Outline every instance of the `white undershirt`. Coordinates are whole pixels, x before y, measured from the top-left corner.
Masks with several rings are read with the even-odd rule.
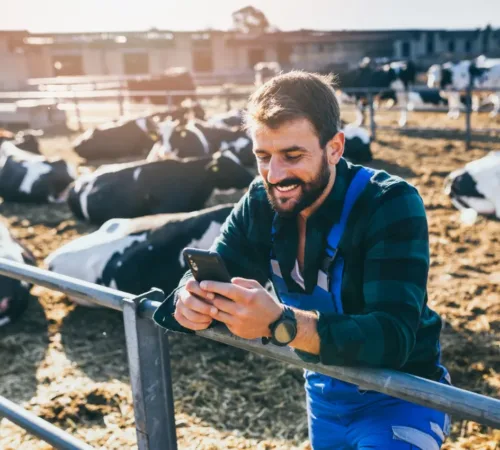
[[[291,278],[305,290],[305,284],[304,279],[300,271],[298,260],[296,259],[295,265],[291,273]]]

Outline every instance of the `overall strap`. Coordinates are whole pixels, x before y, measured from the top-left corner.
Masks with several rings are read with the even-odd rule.
[[[324,270],[327,275],[327,284],[329,289],[333,296],[335,307],[337,313],[343,313],[343,307],[341,297],[341,290],[344,265],[344,260],[338,253],[338,246],[344,232],[348,218],[354,204],[369,182],[375,171],[371,169],[362,167],[356,174],[350,184],[345,198],[343,208],[339,222],[333,226],[328,236],[326,250],[327,256],[323,263]]]
[[[348,218],[353,206],[361,193],[362,193],[375,171],[373,169],[362,167],[355,175],[350,184],[345,197],[344,203],[339,222],[332,227],[327,239],[328,244],[327,249],[328,254],[333,257],[338,247],[338,245],[343,235]]]

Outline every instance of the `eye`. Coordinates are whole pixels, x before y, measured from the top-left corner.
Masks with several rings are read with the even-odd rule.
[[[257,154],[256,157],[258,161],[263,162],[268,162],[270,159],[269,155],[261,154]]]
[[[285,159],[289,161],[293,161],[297,160],[301,158],[302,154],[298,153],[294,153],[292,154],[288,153],[285,155]]]

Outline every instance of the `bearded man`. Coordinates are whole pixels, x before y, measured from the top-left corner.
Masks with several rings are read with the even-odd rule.
[[[443,383],[449,383],[448,371],[440,364],[440,317],[427,306],[427,281],[429,265],[428,227],[423,202],[416,189],[402,179],[383,172],[348,163],[343,157],[344,136],[340,130],[340,110],[332,86],[332,78],[294,70],[273,78],[257,89],[250,98],[246,117],[260,174],[232,212],[211,249],[221,255],[232,277],[231,284],[212,281],[196,282],[188,271],[175,290],[155,313],[154,319],[161,326],[176,331],[196,331],[208,328],[214,320],[224,323],[234,335],[248,339],[262,338],[263,343],[290,347],[305,361],[325,364],[391,368]],[[372,391],[361,391],[357,386],[306,369],[305,378],[310,441],[314,449],[381,449],[385,450],[440,449],[448,431],[449,419],[445,413]],[[278,300],[263,288],[268,280],[272,281]]]

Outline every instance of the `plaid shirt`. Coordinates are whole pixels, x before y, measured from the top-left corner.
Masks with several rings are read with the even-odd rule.
[[[441,377],[439,336],[441,327],[440,317],[427,306],[427,281],[429,265],[428,227],[423,202],[416,189],[400,178],[379,170],[372,178],[351,211],[339,249],[345,261],[341,292],[344,314],[320,313],[317,328],[320,339],[320,357],[297,351],[304,360],[339,365],[362,365],[397,369],[437,381]],[[231,213],[212,248],[222,256],[231,275],[258,280],[263,286],[270,277],[271,230],[275,214],[268,201],[262,179],[256,179]],[[332,226],[339,221],[345,195],[350,182],[360,167],[341,159],[337,166],[337,174],[333,189],[320,207],[308,218],[303,274],[306,294],[313,291],[325,252],[327,237]],[[289,292],[305,292],[290,276],[296,260],[298,245],[298,227],[295,219],[277,217],[274,221],[276,232],[273,249]],[[165,308],[155,313],[155,320],[162,326],[178,331],[184,331],[171,316],[176,298],[177,289],[167,298]],[[190,275],[188,271],[178,286],[183,286]]]

